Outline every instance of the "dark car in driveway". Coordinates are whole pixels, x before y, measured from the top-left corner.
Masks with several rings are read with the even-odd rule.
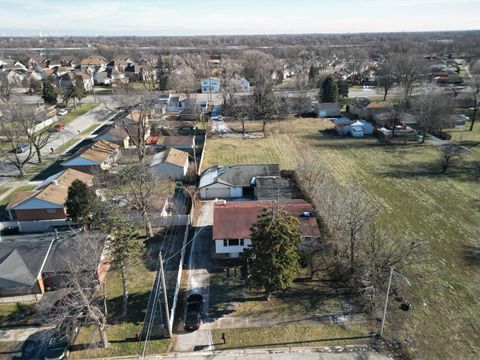
[[[201,316],[203,301],[203,297],[199,294],[192,294],[187,298],[186,309],[185,321],[184,328],[187,331],[194,331],[199,329],[201,322]]]
[[[73,322],[69,322],[65,327],[61,327],[49,341],[48,346],[45,353],[44,360],[60,360],[65,359],[68,357],[70,345],[74,342],[79,330],[78,326]]]

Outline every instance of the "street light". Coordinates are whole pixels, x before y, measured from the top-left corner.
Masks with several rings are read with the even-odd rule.
[[[390,270],[389,279],[387,288],[385,298],[383,313],[382,317],[380,333],[380,338],[383,334],[385,321],[388,304],[389,295],[393,274],[397,275],[404,280],[407,285],[411,287],[411,283],[407,277],[396,271],[395,271],[393,267],[391,267]]]

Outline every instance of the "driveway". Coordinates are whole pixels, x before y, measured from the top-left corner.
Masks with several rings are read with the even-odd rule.
[[[6,328],[0,329],[0,342],[22,342],[34,334],[46,330],[51,329],[51,327],[20,327],[18,328]]]
[[[202,314],[202,319],[208,319],[209,297],[209,287],[210,275],[208,271],[211,257],[210,252],[212,235],[213,213],[213,201],[201,202],[196,211],[196,215],[194,221],[193,241],[191,247],[190,255],[188,261],[189,274],[188,275],[186,296],[195,293],[201,294],[204,299]],[[199,350],[213,350],[213,343],[210,329],[204,329],[204,325],[201,325],[200,330],[183,334],[183,329],[178,329],[182,332],[176,336],[175,352],[189,352]]]
[[[223,134],[231,132],[231,130],[224,120],[212,120],[212,133],[215,134]]]

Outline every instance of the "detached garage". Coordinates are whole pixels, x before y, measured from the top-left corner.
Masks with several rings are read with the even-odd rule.
[[[280,176],[280,169],[278,164],[256,164],[254,165],[239,165],[224,167],[217,166],[207,169],[202,173],[199,186],[200,194],[200,199],[218,199],[241,198],[255,198],[256,177],[275,176]]]

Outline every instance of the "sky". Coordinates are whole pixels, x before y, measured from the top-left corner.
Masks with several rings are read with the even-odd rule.
[[[261,0],[69,0],[0,0],[0,35],[13,36],[57,35],[89,35],[118,36],[122,35],[155,36],[262,34],[334,33],[462,30],[479,30],[480,0]]]

